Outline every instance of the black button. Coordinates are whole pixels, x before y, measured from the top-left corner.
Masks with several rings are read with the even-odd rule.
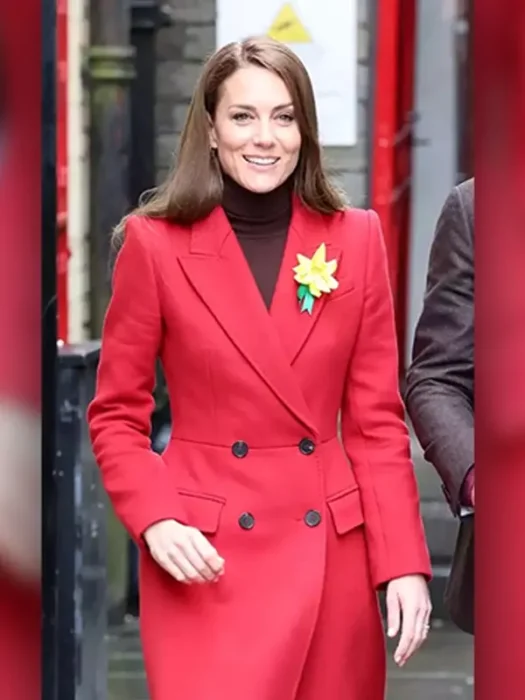
[[[254,517],[249,513],[243,513],[239,518],[239,523],[240,527],[246,530],[250,530],[254,527],[255,521]]]
[[[307,438],[305,438],[300,441],[299,445],[299,449],[302,454],[307,455],[311,455],[315,450],[315,445],[313,441]]]
[[[241,441],[236,441],[232,446],[232,452],[235,457],[240,458],[244,458],[248,453],[248,446],[245,442]]]
[[[321,521],[321,514],[316,510],[309,510],[306,514],[304,520],[306,524],[310,527],[315,527],[319,525]]]

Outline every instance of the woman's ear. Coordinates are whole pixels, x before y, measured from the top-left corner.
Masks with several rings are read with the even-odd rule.
[[[217,149],[217,139],[215,127],[212,119],[209,113],[207,114],[208,124],[208,128],[210,147],[212,149]]]

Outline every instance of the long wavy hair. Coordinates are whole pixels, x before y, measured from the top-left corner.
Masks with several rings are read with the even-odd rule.
[[[216,109],[224,82],[239,69],[254,66],[269,70],[283,80],[291,96],[302,140],[298,163],[294,175],[294,189],[300,200],[306,207],[323,214],[331,214],[344,209],[347,205],[344,195],[330,180],[323,166],[318,133],[318,121],[313,89],[307,70],[298,57],[286,45],[266,37],[252,37],[240,42],[232,42],[215,52],[206,62],[195,89],[187,114],[180,140],[178,154],[171,172],[160,186],[144,193],[137,208],[124,217],[114,231],[114,241],[119,248],[127,218],[132,215],[169,219],[187,225],[204,218],[222,201],[223,183],[221,171],[217,156],[210,146],[210,120],[214,121]]]

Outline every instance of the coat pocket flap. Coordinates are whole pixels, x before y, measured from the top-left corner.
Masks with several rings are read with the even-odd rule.
[[[219,526],[221,514],[225,504],[225,500],[217,496],[207,494],[197,493],[179,489],[179,494],[183,502],[186,518],[186,524],[206,534],[213,534],[217,532]]]
[[[359,489],[355,486],[333,496],[328,499],[327,504],[331,512],[336,531],[340,536],[363,524],[364,518]]]

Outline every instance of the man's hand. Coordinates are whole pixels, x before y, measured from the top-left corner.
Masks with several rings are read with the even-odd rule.
[[[461,504],[465,506],[470,508],[474,508],[475,504],[475,476],[474,467],[471,467],[467,473],[464,480],[462,487],[460,496]]]

